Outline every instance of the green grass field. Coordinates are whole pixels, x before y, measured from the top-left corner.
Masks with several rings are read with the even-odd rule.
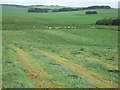
[[[118,61],[119,63],[118,54],[118,35],[117,26],[113,26],[95,25],[95,22],[100,19],[107,18],[114,18],[118,17],[117,14],[117,9],[103,10],[95,10],[99,13],[96,15],[85,15],[86,10],[81,11],[52,13],[27,13],[27,8],[5,7],[3,5],[3,28],[2,33],[3,37],[2,39],[3,43],[2,45],[3,49],[2,51],[3,57],[2,63],[3,61],[3,83],[2,87],[7,88],[118,88]],[[61,29],[49,29],[45,28],[46,26],[57,27],[61,27]],[[63,28],[68,26],[73,27],[77,27],[75,28],[67,29]]]

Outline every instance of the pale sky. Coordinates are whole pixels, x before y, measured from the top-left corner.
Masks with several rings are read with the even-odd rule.
[[[117,8],[118,7],[118,3],[120,0],[4,0],[0,2],[2,4],[12,4],[27,5],[55,5],[66,6],[79,7],[83,7],[95,5],[109,5],[109,6]]]

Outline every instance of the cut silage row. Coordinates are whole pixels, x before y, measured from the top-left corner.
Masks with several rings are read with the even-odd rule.
[[[12,50],[13,48],[16,52],[16,55],[19,59],[21,65],[27,69],[26,76],[28,76],[28,77],[36,88],[47,88],[45,87],[51,88],[68,87],[77,87],[79,88],[84,87],[82,88],[87,87],[96,87],[93,85],[85,79],[75,73],[75,72],[61,64],[56,62],[44,55],[44,53],[42,54],[38,53],[35,51],[31,52],[31,54],[36,54],[33,56],[35,57],[31,57],[30,54],[27,53],[27,50],[26,52],[22,49],[19,48],[15,46],[12,46]],[[39,57],[36,57],[35,55],[39,55]]]
[[[62,57],[60,57],[60,56],[44,50],[35,48],[31,48],[33,49],[29,49],[29,53],[34,56],[35,60],[36,58],[36,63],[38,63],[41,67],[41,69],[42,67],[44,72],[44,70],[50,73],[52,77],[49,77],[49,80],[53,82],[57,82],[56,81],[62,85],[62,86],[67,87],[96,87],[110,88],[111,87],[117,87],[117,83],[114,82],[107,79],[103,76],[96,73],[79,64],[76,64],[76,63]],[[24,53],[26,52],[21,51],[22,49],[16,47],[16,49],[14,46],[14,49],[19,51],[18,53],[20,53],[20,50],[23,54]],[[20,59],[20,55],[16,55],[19,56]],[[41,84],[40,82],[37,84]],[[27,58],[30,60],[32,59]],[[27,66],[30,67],[32,66]],[[35,73],[37,73],[36,71]],[[34,80],[33,78],[32,80]],[[36,82],[35,80],[34,82]],[[56,87],[58,87],[57,85]],[[39,77],[39,74],[38,75]],[[71,81],[72,80],[74,81]]]
[[[14,57],[15,57],[14,61],[15,60],[19,61],[18,66],[20,63],[21,67],[25,68],[25,71],[22,71],[25,77],[25,79],[27,78],[31,81],[28,83],[32,83],[34,87],[60,87],[83,88],[108,87],[117,87],[118,72],[117,67],[117,61],[119,61],[114,59],[108,60],[107,61],[105,56],[103,60],[103,56],[100,57],[90,55],[92,51],[89,48],[88,50],[86,45],[86,48],[83,47],[80,42],[83,42],[85,40],[90,41],[86,38],[88,37],[82,36],[80,37],[73,34],[64,32],[63,31],[59,31],[58,30],[59,34],[55,31],[49,30],[41,31],[37,30],[39,31],[32,32],[30,31],[26,33],[22,34],[21,34],[17,32],[16,35],[18,34],[22,35],[22,40],[19,41],[19,39],[13,38],[12,46],[12,50],[5,48],[7,52],[8,51],[12,51],[11,55],[10,53],[4,54],[4,57],[11,57],[10,61]],[[28,87],[22,83],[21,86],[15,86],[17,87]],[[8,83],[7,84],[6,81],[4,86],[9,87],[11,87],[5,85],[9,85],[10,82]],[[35,33],[34,34],[30,39],[31,33]],[[45,76],[44,76],[39,73],[45,73]],[[80,51],[83,49],[81,48],[85,49],[82,53]],[[78,37],[83,40],[77,40]],[[102,48],[98,46],[95,48],[100,49],[98,48]],[[3,78],[7,78],[7,74],[6,73],[6,77]],[[93,53],[96,54],[96,51]],[[7,40],[5,41],[9,41],[11,40]],[[100,53],[98,52],[98,54],[102,54]],[[106,63],[109,62],[110,60],[110,63]],[[15,74],[18,73],[17,71]],[[10,36],[13,37],[13,35]],[[71,41],[71,42],[68,41],[72,40]],[[14,87],[14,86],[10,86],[12,87]],[[54,33],[49,33],[52,32]],[[28,37],[30,38],[25,38]],[[29,48],[32,47],[34,48]]]
[[[16,56],[15,55],[16,52],[7,46],[5,44],[2,50],[2,56],[3,54],[2,59],[2,87],[7,88],[29,88],[27,87],[31,88],[33,87],[31,83],[28,79],[24,74],[25,69],[20,65]]]
[[[35,50],[41,53],[42,53],[50,58],[51,58],[57,62],[64,65],[65,66],[71,69],[75,72],[81,75],[94,85],[96,85],[98,87],[106,88],[117,87],[117,83],[115,83],[106,79],[106,78],[96,73],[92,72],[92,71],[87,69],[84,67],[72,62],[69,60],[65,58],[59,56],[50,52],[45,51],[41,49],[33,49]]]
[[[118,65],[115,65],[107,63],[102,61],[98,58],[94,57],[90,57],[86,55],[82,55],[78,54],[74,56],[79,57],[80,57],[90,61],[94,61],[104,65],[108,68],[113,69],[119,70],[118,69]]]
[[[27,77],[31,80],[31,82],[34,86],[36,88],[53,88],[58,87],[58,88],[61,86],[55,83],[51,82],[48,80],[47,79],[51,77],[51,75],[43,70],[42,71],[41,67],[36,64],[36,60],[32,58],[29,54],[25,52],[21,49],[15,46],[10,47],[16,51],[16,55],[18,58],[20,63],[24,68],[25,66],[26,72],[25,73]]]

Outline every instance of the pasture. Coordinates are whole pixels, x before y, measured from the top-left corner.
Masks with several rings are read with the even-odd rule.
[[[95,15],[85,15],[86,10],[80,11],[65,12],[47,13],[26,13],[27,8],[19,8],[7,6],[5,7],[3,6],[3,22],[2,29],[3,27],[2,34],[2,50],[3,58],[2,62],[3,66],[2,75],[3,83],[2,87],[9,88],[117,88],[118,86],[118,72],[119,74],[118,65],[119,60],[118,55],[118,35],[117,26],[95,25],[95,22],[100,19],[107,18],[114,18],[118,17],[117,14],[117,9],[101,10],[95,10],[99,13]],[[51,27],[51,29],[47,27]],[[54,28],[59,27],[61,28]],[[71,28],[64,28],[69,27]]]

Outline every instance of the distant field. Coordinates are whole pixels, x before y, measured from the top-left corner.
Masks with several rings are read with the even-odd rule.
[[[33,8],[46,8],[53,9],[57,9],[67,7],[65,6],[30,6]]]
[[[95,22],[100,19],[107,18],[117,18],[117,9],[105,10],[95,10],[99,13],[96,15],[85,15],[85,11],[64,12],[56,13],[26,13],[27,8],[3,7],[3,32],[2,30],[3,38],[3,87],[8,88],[111,88],[118,87],[118,61],[119,63],[118,54],[118,35],[117,26],[113,26],[95,25]],[[57,27],[61,27],[61,29],[46,29],[46,26]],[[75,27],[77,28],[64,29],[65,26]]]
[[[11,8],[7,7],[3,7],[3,30],[12,29],[10,30],[15,29],[19,30],[24,29],[34,29],[31,27],[36,27],[36,29],[46,28],[44,27],[49,26],[75,26],[79,28],[85,28],[85,27],[87,28],[92,26],[99,27],[99,26],[94,25],[97,20],[105,18],[113,18],[117,17],[117,9],[103,10],[95,10],[99,13],[96,15],[87,15],[84,13],[88,10],[79,11],[69,12],[61,12],[57,13],[59,12],[53,13],[27,13],[27,8],[17,8],[13,7]],[[109,27],[107,26],[103,26],[103,28]],[[110,27],[113,28],[115,27]]]

